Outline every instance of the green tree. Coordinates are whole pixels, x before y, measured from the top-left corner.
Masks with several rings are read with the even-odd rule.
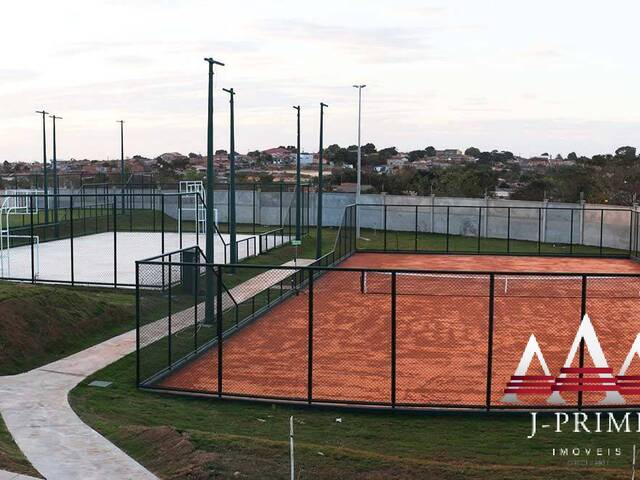
[[[476,158],[480,155],[481,151],[478,148],[474,147],[470,147],[465,150],[465,155],[470,156]]]
[[[380,161],[386,162],[388,159],[398,154],[396,147],[388,147],[379,151],[378,153]]]
[[[437,153],[435,148],[433,146],[429,146],[425,148],[426,155],[429,157],[435,157]]]
[[[368,143],[361,147],[361,149],[363,154],[365,155],[369,155],[377,152],[375,145],[372,143]]]
[[[409,162],[413,162],[417,160],[419,160],[425,157],[426,155],[426,151],[424,150],[415,150],[410,152],[409,151],[408,158]]]

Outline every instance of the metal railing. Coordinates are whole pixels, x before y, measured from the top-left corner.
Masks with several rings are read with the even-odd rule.
[[[150,192],[120,192],[106,191],[98,193],[47,195],[41,194],[0,195],[0,205],[7,198],[14,198],[34,207],[26,211],[13,211],[3,217],[2,230],[3,241],[0,250],[3,266],[0,278],[4,280],[118,287],[135,287],[136,283],[134,267],[136,259],[204,243],[204,232],[200,232],[192,212],[182,211],[187,202],[185,195],[192,201],[193,194]],[[271,238],[260,251],[258,247],[259,237],[249,233],[235,243],[240,259],[256,255],[288,241],[288,237]],[[221,263],[228,261],[231,247],[227,234],[215,229],[217,251],[215,261]]]
[[[357,209],[361,220],[362,236],[371,241],[360,241],[357,247],[362,250],[445,253],[526,255],[596,256],[607,257],[622,257],[637,256],[639,243],[638,214],[635,208],[547,207],[526,207],[475,205],[416,205],[360,204]]]
[[[631,407],[639,405],[640,390],[632,386],[633,371],[623,366],[640,328],[640,274],[446,271],[357,268],[313,265],[299,266],[214,265],[191,262],[149,260],[138,263],[138,385],[145,388],[216,396],[220,398],[251,398],[318,404],[377,406],[390,408],[531,409],[574,409]],[[152,287],[162,271],[213,268],[218,282],[216,318],[204,319],[203,294],[184,290],[184,283],[171,283],[171,293]],[[609,363],[586,359],[600,347]],[[572,353],[571,346],[582,340],[586,346]],[[521,372],[522,361],[535,359]],[[166,315],[158,321],[158,304]],[[235,302],[225,302],[224,295],[234,298]],[[536,358],[545,358],[542,369]]]

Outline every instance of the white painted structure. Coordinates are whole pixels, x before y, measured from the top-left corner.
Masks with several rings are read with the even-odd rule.
[[[182,208],[178,210],[178,228],[180,233],[182,226],[182,220],[195,221],[196,233],[206,233],[207,229],[206,209],[204,201],[205,197],[205,191],[203,181],[180,181],[179,186],[179,193],[188,195],[182,195]],[[218,211],[214,207],[214,223],[218,226]]]
[[[39,236],[11,234],[11,220],[13,215],[28,215],[32,214],[37,216],[39,212],[37,198],[32,201],[32,196],[44,193],[38,190],[23,190],[15,189],[13,190],[6,190],[4,199],[0,207],[0,277],[8,278],[12,277],[11,266],[11,257],[12,239],[26,239],[33,240],[34,256],[33,274],[37,277],[39,273]],[[31,272],[31,245],[29,245],[29,268]]]

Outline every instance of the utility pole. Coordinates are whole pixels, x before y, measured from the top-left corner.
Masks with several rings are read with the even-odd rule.
[[[293,107],[297,112],[297,133],[296,178],[296,218],[295,239],[298,243],[301,239],[301,200],[301,183],[300,178],[301,174],[300,155],[300,111],[301,109],[299,105]]]
[[[322,247],[323,207],[323,196],[322,198],[323,190],[323,122],[324,108],[329,106],[321,102],[320,105],[320,129],[319,152],[318,177],[317,215],[316,251],[316,258],[320,258],[322,255]]]
[[[367,86],[363,84],[361,85],[353,85],[353,87],[358,89],[358,139],[357,162],[357,177],[356,200],[356,238],[360,238],[360,216],[357,210],[360,203],[361,187],[361,113],[362,93],[362,89]]]
[[[47,195],[48,195],[47,162],[46,135],[46,116],[50,113],[44,110],[40,111],[35,112],[42,115],[43,142],[43,180],[44,198],[44,202],[45,224],[49,224],[48,198]]]
[[[206,198],[206,244],[205,253],[207,263],[211,264],[215,263],[214,250],[215,221],[214,208],[214,176],[213,153],[213,77],[214,73],[213,69],[214,65],[224,66],[224,64],[211,58],[204,59],[208,64],[208,104],[207,127],[207,175]],[[206,282],[205,303],[205,323],[213,324],[215,315],[216,277],[215,273],[211,267],[207,267],[205,278]]]
[[[222,90],[230,94],[230,150],[229,154],[230,168],[229,191],[229,225],[231,249],[231,263],[234,264],[238,261],[237,253],[236,232],[236,211],[235,178],[235,145],[234,122],[234,99],[235,93],[233,88]],[[232,273],[235,269],[231,269]]]
[[[123,142],[123,130],[124,120],[118,120],[117,123],[120,123],[120,128],[121,164],[120,163],[121,170],[121,208],[123,216],[125,212],[125,202],[124,198],[125,190],[126,177],[125,170],[124,151]]]
[[[59,222],[58,209],[59,203],[58,199],[59,191],[58,179],[57,164],[56,133],[56,120],[62,118],[55,115],[50,115],[53,121],[53,159],[52,161],[53,175],[54,203],[54,228],[55,236],[59,239]]]

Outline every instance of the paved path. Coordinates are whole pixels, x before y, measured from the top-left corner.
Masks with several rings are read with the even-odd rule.
[[[0,480],[39,480],[41,479],[35,477],[31,477],[28,475],[23,475],[19,473],[8,472],[5,470],[0,470]]]
[[[135,350],[135,329],[63,359],[19,375],[0,377],[0,412],[17,445],[38,472],[48,480],[86,480],[155,479],[156,477],[82,421],[71,408],[68,402],[68,393],[83,379]],[[239,296],[256,293],[256,289],[268,287],[289,276],[292,271],[275,269],[235,287]],[[23,479],[18,476],[0,471],[0,480]],[[299,259],[297,265],[307,265],[311,260]],[[153,324],[160,326],[166,324],[166,320],[159,320]],[[190,314],[184,318],[193,318],[193,306]],[[294,265],[290,262],[283,265]]]
[[[87,376],[133,351],[135,347],[135,331],[131,331],[71,356],[23,374],[0,378],[0,410],[7,426],[16,443],[31,463],[47,480],[102,479],[155,479],[156,477],[95,431],[82,422],[70,407],[67,399],[69,391]]]
[[[35,477],[28,476],[26,475],[9,472],[8,471],[0,470],[0,480],[40,480]]]

